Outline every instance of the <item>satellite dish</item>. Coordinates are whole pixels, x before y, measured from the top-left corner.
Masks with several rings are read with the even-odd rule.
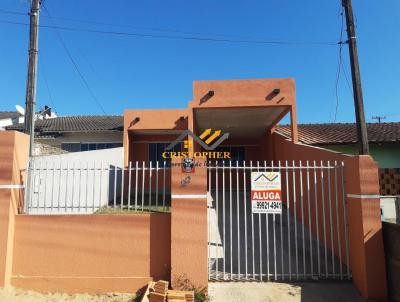
[[[18,113],[20,113],[23,117],[25,115],[25,111],[23,107],[19,105],[16,105],[15,107]]]

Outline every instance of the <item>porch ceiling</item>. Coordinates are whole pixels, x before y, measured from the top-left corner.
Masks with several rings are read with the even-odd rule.
[[[284,113],[288,108],[283,106],[281,107],[263,107],[241,108],[203,108],[194,110],[195,119],[198,131],[196,132],[200,133],[206,129],[210,128],[214,130],[221,130],[224,132],[229,132],[230,137],[237,138],[259,137],[265,134],[266,130],[270,128],[276,122],[280,115]]]

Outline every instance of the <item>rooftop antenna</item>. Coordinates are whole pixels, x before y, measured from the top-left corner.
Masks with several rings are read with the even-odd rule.
[[[18,105],[15,106],[17,112],[23,116],[25,115],[25,110],[22,106]]]
[[[374,119],[378,120],[378,123],[381,123],[381,120],[386,119],[386,116],[372,116],[372,119]]]

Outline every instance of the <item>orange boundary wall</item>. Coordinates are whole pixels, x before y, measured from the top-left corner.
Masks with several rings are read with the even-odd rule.
[[[28,136],[17,132],[0,132],[0,287],[13,286],[45,292],[50,291],[100,293],[117,291],[122,292],[134,292],[146,285],[149,280],[162,278],[170,279],[171,239],[171,214],[152,213],[124,215],[71,215],[49,216],[42,215],[32,216],[19,214],[19,206],[23,199],[22,190],[17,187],[22,184],[21,171],[27,165]]]
[[[135,292],[153,279],[169,278],[170,256],[170,214],[134,214],[132,215],[81,215],[51,216],[17,215],[15,223],[15,240],[13,266],[11,284],[17,287],[31,289],[43,292],[49,291],[80,292],[96,293],[101,292]]]
[[[345,166],[345,186],[347,202],[347,208],[349,239],[350,265],[354,283],[362,296],[367,299],[372,299],[378,301],[387,301],[387,290],[384,249],[383,245],[382,226],[380,212],[378,166],[370,156],[349,156],[323,149],[300,144],[294,144],[284,137],[274,132],[271,136],[270,150],[274,160],[284,160],[289,159],[297,161],[301,160],[304,164],[307,160],[312,161],[343,161]]]

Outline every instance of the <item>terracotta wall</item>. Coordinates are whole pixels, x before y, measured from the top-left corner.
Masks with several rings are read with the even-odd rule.
[[[163,278],[169,279],[170,263],[170,214],[134,214],[132,215],[79,215],[57,216],[39,216],[17,215],[15,222],[15,235],[14,254],[11,285],[22,288],[44,291],[84,292],[94,293],[99,292],[134,292],[146,284],[149,280]]]
[[[0,287],[6,286],[10,284],[10,280],[12,264],[14,228],[14,221],[15,215],[20,209],[22,205],[23,195],[23,190],[19,187],[22,183],[22,178],[21,169],[25,169],[27,164],[27,159],[29,136],[15,131],[1,131],[0,134]]]

